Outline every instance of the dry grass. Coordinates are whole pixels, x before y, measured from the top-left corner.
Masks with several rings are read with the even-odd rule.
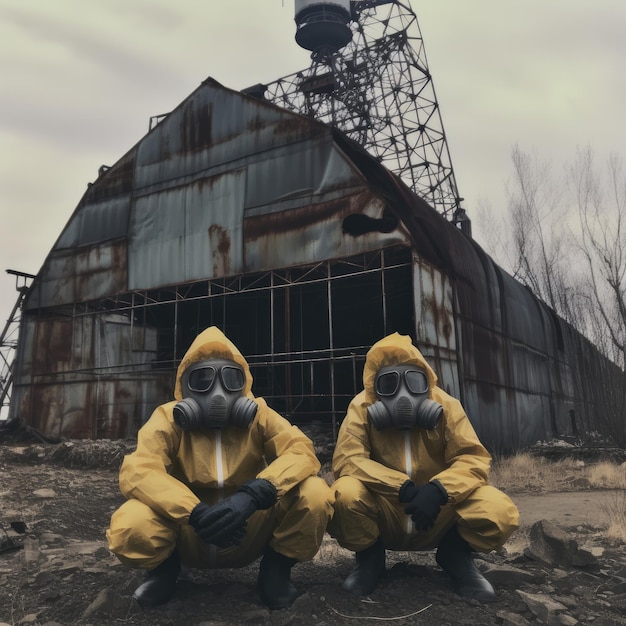
[[[511,457],[498,459],[493,463],[490,475],[490,482],[500,489],[511,492],[539,492],[562,491],[568,482],[580,477],[581,467],[576,461],[569,459],[556,462],[552,462],[540,457],[535,457],[527,453],[520,453]]]
[[[493,485],[509,493],[522,492],[550,492],[576,490],[587,488],[609,490],[604,510],[609,521],[606,533],[607,538],[619,542],[626,542],[626,463],[622,464],[607,462],[588,464],[570,459],[554,462],[525,453],[521,453],[511,457],[498,459],[493,464],[489,480]]]
[[[587,477],[592,487],[597,488],[622,489],[626,490],[626,464],[620,465],[608,462],[602,462],[597,464],[588,466]]]
[[[608,519],[608,525],[606,533],[608,538],[617,542],[626,543],[626,489],[614,492],[607,496],[607,503],[602,507]]]
[[[589,468],[589,479],[592,486],[603,488],[608,485],[615,490],[608,494],[606,502],[602,508],[608,519],[608,525],[606,533],[608,538],[626,544],[626,464],[618,465],[610,463],[600,463]]]
[[[499,488],[509,492],[547,492],[573,490],[578,490],[582,488],[619,489],[626,489],[626,464],[619,465],[615,463],[605,462],[594,464],[589,464],[571,459],[566,459],[553,462],[540,457],[535,457],[527,453],[520,453],[511,457],[496,459],[493,464],[490,475],[490,482]]]

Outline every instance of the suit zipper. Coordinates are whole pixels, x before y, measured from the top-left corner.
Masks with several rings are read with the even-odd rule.
[[[224,476],[223,461],[223,454],[221,436],[221,432],[218,428],[215,433],[215,444],[216,452],[215,456],[216,460],[216,471],[218,487],[218,502],[223,499]],[[217,557],[218,547],[212,544],[210,547],[210,562],[214,568],[217,564]]]
[[[410,431],[407,430],[404,435],[405,437],[404,445],[405,459],[405,470],[407,475],[409,479],[411,479],[412,473],[412,465],[411,446]],[[406,534],[412,534],[414,531],[413,523],[411,517],[407,515],[406,518]]]

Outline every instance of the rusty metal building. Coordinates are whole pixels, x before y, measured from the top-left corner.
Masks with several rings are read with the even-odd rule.
[[[360,147],[333,128],[207,80],[89,186],[35,278],[24,305],[10,417],[20,419],[50,437],[113,438],[132,436],[157,405],[172,398],[175,368],[196,334],[209,325],[218,325],[248,357],[255,380],[253,391],[295,424],[317,419],[337,427],[352,396],[360,390],[364,354],[375,341],[394,331],[411,335],[438,373],[441,386],[461,399],[482,440],[493,450],[511,450],[570,430],[570,410],[588,420],[581,366],[600,357],[591,345],[503,270],[472,239],[444,219]]]

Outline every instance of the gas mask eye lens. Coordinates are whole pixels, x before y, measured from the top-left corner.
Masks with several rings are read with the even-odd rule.
[[[243,372],[240,368],[225,366],[221,370],[221,378],[225,388],[229,391],[234,392],[243,390],[245,383],[245,377]]]
[[[413,370],[408,370],[405,374],[405,378],[409,391],[414,394],[425,394],[428,390],[428,381],[424,372]]]
[[[375,390],[378,396],[391,396],[397,391],[399,383],[399,373],[395,371],[382,373],[377,376],[375,383]]]
[[[193,370],[189,375],[188,386],[191,391],[203,393],[209,391],[213,385],[216,377],[216,370],[212,367],[204,367]]]

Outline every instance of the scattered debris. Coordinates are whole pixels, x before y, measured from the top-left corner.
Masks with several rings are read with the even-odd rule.
[[[532,525],[530,532],[530,544],[524,552],[529,558],[540,561],[548,565],[583,567],[597,565],[597,559],[591,551],[580,547],[575,539],[563,529],[557,525],[546,520],[541,520]]]
[[[24,542],[24,534],[26,531],[26,524],[22,521],[10,522],[8,530],[4,525],[0,524],[0,554],[6,552],[22,549]]]
[[[278,626],[349,626],[359,619],[367,623],[453,624],[457,626],[525,626],[538,623],[561,626],[626,626],[626,545],[609,542],[597,516],[571,515],[568,526],[541,520],[520,529],[500,551],[478,556],[477,565],[495,587],[499,598],[491,605],[478,605],[454,595],[450,582],[435,562],[434,552],[388,552],[386,576],[367,602],[344,593],[340,583],[354,565],[354,557],[326,534],[321,549],[312,562],[296,565],[292,579],[302,593],[291,608],[272,612],[261,604],[256,589],[258,562],[237,570],[206,571],[183,568],[175,598],[163,607],[142,611],[131,597],[143,577],[142,572],[126,568],[109,552],[104,535],[112,513],[123,501],[118,485],[118,453],[133,450],[134,441],[120,442],[67,442],[73,445],[30,443],[26,446],[0,446],[0,470],[4,475],[0,496],[0,545],[8,546],[7,536],[19,544],[19,549],[0,550],[0,623],[54,625],[69,624],[155,626],[186,624],[231,626],[248,623]],[[592,492],[552,493],[554,508],[565,499],[573,514],[584,496],[587,513]],[[332,436],[313,438],[327,465],[332,453]],[[36,497],[40,490],[55,492],[47,497]],[[525,506],[532,507],[533,496],[524,499]],[[100,460],[101,466],[80,465]]]

